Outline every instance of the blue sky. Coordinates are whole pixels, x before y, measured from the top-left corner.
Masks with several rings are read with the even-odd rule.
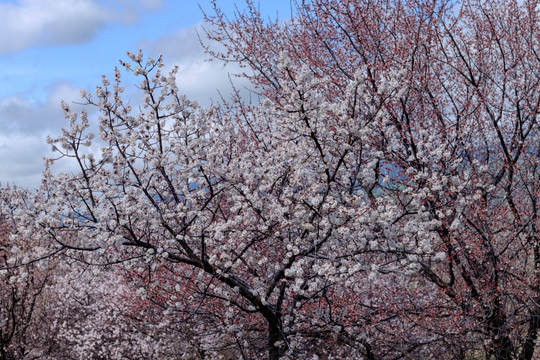
[[[79,99],[80,88],[91,91],[99,84],[102,74],[110,75],[120,59],[126,59],[126,51],[136,52],[140,48],[145,54],[155,56],[163,53],[165,65],[180,65],[179,85],[188,96],[208,105],[212,97],[217,99],[217,89],[227,94],[230,85],[227,72],[235,72],[234,68],[223,69],[222,63],[204,61],[208,58],[200,47],[195,28],[202,26],[203,16],[199,6],[211,13],[212,6],[209,0],[0,0],[0,101],[0,182],[4,185],[11,183],[31,188],[38,186],[43,165],[43,157],[52,155],[45,141],[47,135],[55,136],[65,124],[59,104],[62,99],[69,103]],[[290,0],[261,0],[260,5],[262,15],[274,18],[278,13],[281,20],[290,17]],[[236,6],[241,9],[246,5],[244,0],[218,0],[217,5],[232,17]]]

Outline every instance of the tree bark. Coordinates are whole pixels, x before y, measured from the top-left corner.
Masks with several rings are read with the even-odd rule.
[[[279,346],[276,346],[276,342],[280,341],[281,339],[281,334],[280,336],[278,325],[270,322],[269,321],[268,334],[268,342],[269,360],[279,360],[281,353]]]
[[[535,351],[535,347],[538,334],[538,331],[540,327],[540,309],[535,309],[532,313],[529,322],[529,326],[526,337],[524,341],[520,355],[518,360],[531,360],[533,357]]]
[[[494,303],[493,313],[488,320],[488,328],[493,338],[492,346],[491,347],[495,360],[514,360],[515,349],[511,340],[505,329],[506,315],[501,307],[500,301],[497,299]]]

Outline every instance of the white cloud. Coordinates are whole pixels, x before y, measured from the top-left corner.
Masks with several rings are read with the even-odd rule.
[[[0,135],[0,181],[2,185],[11,184],[15,183],[18,186],[30,188],[35,188],[39,185],[41,172],[43,168],[43,158],[48,150],[48,146],[45,142],[43,137],[34,135],[16,134],[10,134],[8,135]]]
[[[36,103],[31,99],[19,94],[13,95],[0,99],[0,132],[3,134],[41,134],[45,132],[58,131],[65,123],[63,116],[63,112],[60,106],[61,101],[64,100],[69,104],[80,100],[80,91],[72,87],[67,83],[58,83],[48,87],[49,93],[45,102],[41,103]]]
[[[73,107],[73,111],[81,107],[72,102],[80,100],[80,92],[66,83],[58,83],[49,87],[49,95],[44,103],[36,103],[21,94],[11,96],[0,99],[0,180],[1,184],[14,183],[20,186],[35,188],[39,185],[43,168],[43,157],[51,155],[50,147],[45,140],[47,135],[54,137],[60,134],[61,128],[68,125],[60,105],[61,100],[64,100]]]
[[[70,44],[85,42],[92,38],[98,29],[104,26],[107,21],[113,19],[111,12],[94,0],[19,0],[17,4],[9,3],[0,3],[0,24],[2,24],[2,35],[0,39],[0,53],[15,52],[33,46],[38,46]]]
[[[225,67],[222,61],[209,61],[212,57],[206,53],[199,39],[199,34],[204,38],[204,32],[200,24],[198,25],[167,34],[152,42],[147,41],[141,42],[140,47],[148,51],[148,55],[156,56],[163,55],[165,65],[170,68],[175,65],[179,66],[177,81],[181,92],[186,94],[190,99],[194,99],[207,106],[212,101],[220,101],[220,94],[226,98],[232,93],[231,79],[237,89],[241,89],[246,87],[251,88],[250,83],[245,79],[232,76],[248,70],[239,68],[237,64],[229,64]],[[213,44],[214,47],[220,44]]]

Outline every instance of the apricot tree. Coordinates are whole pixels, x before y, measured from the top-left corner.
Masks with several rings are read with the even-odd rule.
[[[286,22],[265,22],[251,2],[246,11],[230,21],[219,10],[207,19],[213,26],[208,38],[222,42],[225,51],[211,53],[224,61],[237,61],[251,69],[249,76],[260,99],[256,104],[244,104],[239,96],[224,104],[204,109],[181,95],[173,72],[162,73],[162,59],[144,59],[141,51],[122,64],[123,71],[138,78],[143,103],[131,104],[124,96],[122,71],[117,68],[113,82],[104,77],[94,94],[83,92],[83,101],[99,110],[99,141],[94,145],[87,113],[76,114],[63,104],[70,125],[58,138],[49,140],[60,156],[48,165],[69,159],[79,166],[79,172],[58,174],[46,169],[38,208],[25,223],[60,248],[105,263],[122,263],[128,278],[140,285],[132,294],[146,303],[145,319],[160,319],[172,329],[192,329],[200,356],[294,358],[313,356],[377,359],[406,358],[465,358],[481,354],[498,359],[531,359],[534,354],[539,323],[538,295],[540,254],[538,233],[539,153],[540,134],[538,126],[540,67],[538,1],[466,1],[459,3],[431,0],[369,0],[347,1],[312,0],[296,3],[296,16]]]

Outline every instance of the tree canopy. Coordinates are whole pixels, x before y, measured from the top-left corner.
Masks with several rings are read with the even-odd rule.
[[[61,259],[84,274],[74,280],[86,285],[73,299],[107,296],[109,283],[111,301],[90,307],[96,316],[95,327],[112,322],[117,330],[98,343],[116,348],[143,340],[153,345],[115,355],[119,357],[286,359],[310,358],[391,359],[407,358],[529,360],[535,355],[540,318],[540,251],[539,224],[540,158],[538,116],[540,110],[539,5],[537,1],[342,0],[295,1],[295,17],[284,21],[263,20],[254,3],[230,20],[217,9],[207,16],[207,39],[221,43],[219,50],[207,49],[216,60],[240,62],[252,84],[256,101],[246,102],[239,94],[205,109],[182,95],[175,77],[177,69],[165,72],[162,60],[130,52],[113,79],[104,78],[93,94],[83,92],[83,101],[100,112],[98,134],[92,134],[90,117],[63,104],[69,126],[49,141],[60,156],[47,161],[42,187],[19,202],[8,223],[13,234],[7,241],[26,243],[25,256],[12,251],[0,263],[7,284],[9,271],[35,265],[34,259]],[[142,101],[137,105],[124,97],[125,77],[138,85]],[[75,327],[62,331],[65,340],[84,344],[84,332]],[[56,174],[50,166],[66,161],[77,163],[77,172]],[[104,275],[91,275],[96,266],[106,270]],[[39,291],[47,277],[35,277]]]

